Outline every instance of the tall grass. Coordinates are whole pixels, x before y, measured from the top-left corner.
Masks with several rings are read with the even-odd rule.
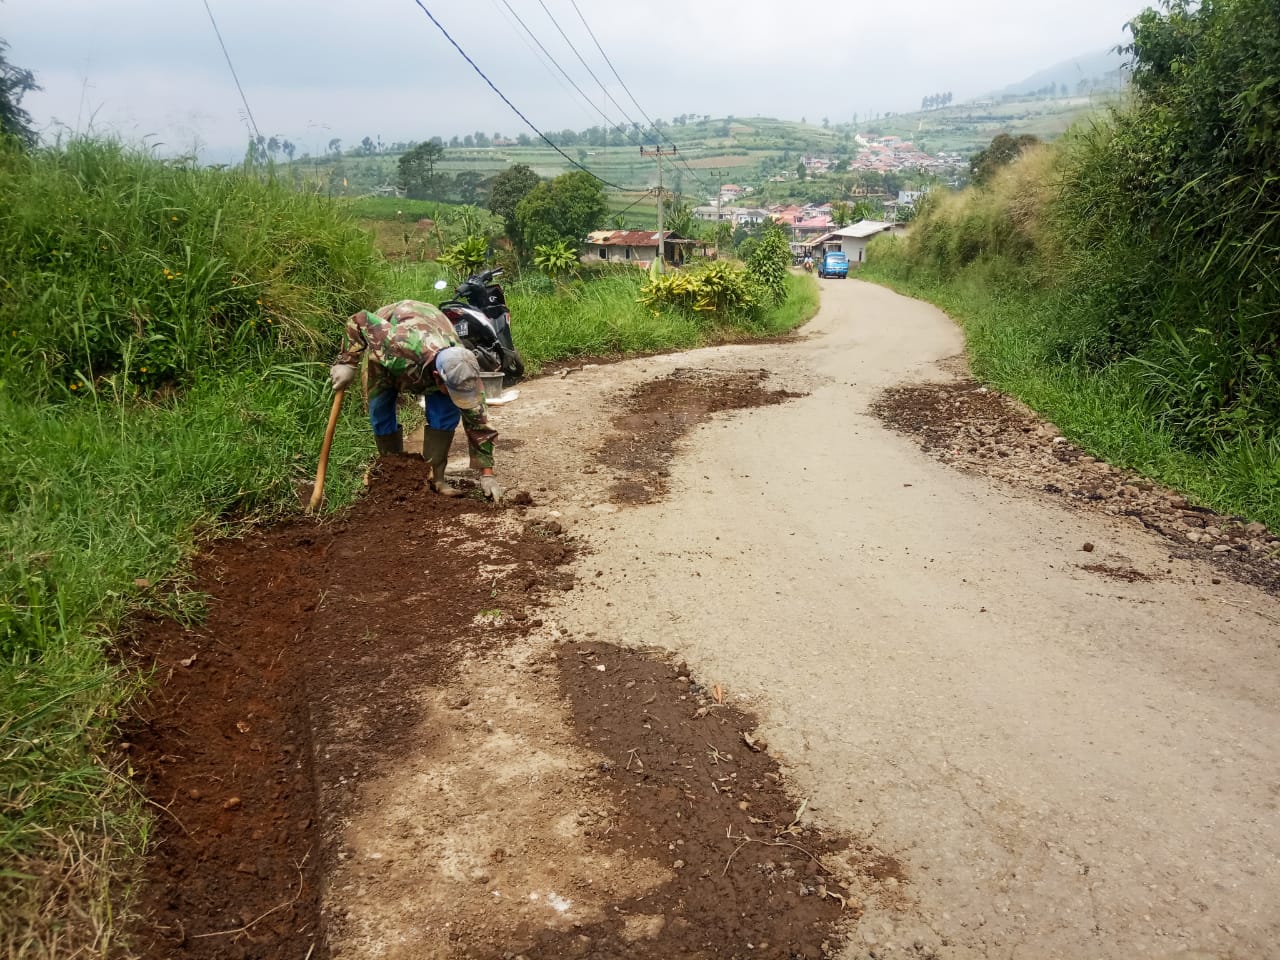
[[[114,891],[145,840],[148,821],[109,750],[117,717],[139,682],[110,655],[111,636],[126,614],[142,605],[187,614],[191,595],[171,583],[200,538],[227,531],[295,504],[293,486],[311,466],[329,404],[323,374],[344,314],[381,297],[382,265],[365,236],[331,204],[242,176],[171,166],[110,144],[77,142],[62,150],[0,153],[0,420],[0,931],[10,956],[41,956],[111,949]],[[330,500],[350,499],[370,443],[354,408],[344,420]]]
[[[347,314],[376,295],[380,263],[365,234],[326,198],[294,193],[275,181],[168,164],[101,142],[79,140],[64,149],[27,153],[0,146],[0,378],[21,384],[28,395],[57,399],[92,391],[101,378],[110,376],[146,391],[183,382],[194,372],[252,347],[305,353],[332,339],[332,317]]]

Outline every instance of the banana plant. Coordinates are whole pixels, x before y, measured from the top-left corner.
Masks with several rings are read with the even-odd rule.
[[[573,269],[578,260],[577,247],[566,240],[561,240],[554,243],[535,246],[533,259],[535,266],[547,276],[554,280]]]
[[[483,266],[488,258],[489,245],[485,237],[471,236],[445,249],[438,259],[439,263],[463,276],[477,272]]]

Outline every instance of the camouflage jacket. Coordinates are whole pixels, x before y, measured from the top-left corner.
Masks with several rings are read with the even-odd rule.
[[[369,360],[369,391],[371,396],[390,391],[402,391],[423,396],[446,391],[436,382],[432,372],[436,355],[444,348],[461,345],[449,320],[434,305],[412,300],[404,300],[380,308],[376,311],[361,311],[349,317],[345,329],[345,348],[337,357],[336,363],[358,366],[362,356]],[[461,411],[463,426],[468,438],[471,466],[476,469],[493,468],[493,444],[498,434],[489,427],[483,400],[478,408]]]

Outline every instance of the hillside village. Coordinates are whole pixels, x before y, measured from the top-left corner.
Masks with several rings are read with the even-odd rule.
[[[929,188],[897,190],[896,196],[864,185],[841,189],[852,201],[822,201],[803,203],[751,203],[757,192],[755,187],[730,183],[719,186],[719,192],[691,210],[695,221],[750,230],[770,220],[786,229],[796,259],[833,251],[845,252],[854,267],[864,262],[867,242],[881,233],[901,231],[914,214],[915,206]],[[768,183],[778,183],[799,178],[801,164],[806,179],[861,172],[876,174],[913,174],[929,180],[952,181],[966,171],[968,161],[958,153],[927,154],[896,135],[869,138],[857,137],[859,149],[853,160],[816,156],[802,156],[794,173],[772,177]],[[659,233],[648,230],[601,230],[588,235],[581,258],[585,263],[613,260],[648,267],[659,255]],[[662,257],[669,262],[680,264],[690,252],[706,253],[707,244],[699,244],[671,231],[662,231]],[[883,212],[883,220],[859,215],[868,212],[863,203]]]
[[[770,177],[768,183],[784,183],[798,178],[801,165],[807,178],[820,178],[829,174],[863,173],[880,174],[912,174],[948,182],[954,181],[967,171],[967,159],[958,153],[942,151],[932,156],[896,135],[866,138],[860,135],[856,139],[858,150],[852,159],[807,155],[801,158],[796,171]],[[707,202],[694,208],[693,216],[700,221],[750,228],[770,219],[784,226],[797,242],[844,226],[833,217],[833,201],[798,204],[751,204],[756,188],[725,183],[716,196],[707,197]],[[852,202],[868,201],[882,208],[889,223],[909,218],[917,201],[926,190],[899,190],[896,195],[876,192],[865,186],[852,188]]]

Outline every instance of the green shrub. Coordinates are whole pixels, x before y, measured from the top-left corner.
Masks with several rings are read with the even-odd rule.
[[[760,305],[755,278],[749,275],[747,271],[727,261],[712,261],[698,267],[653,276],[640,295],[640,301],[651,307],[670,306],[699,313],[715,314],[726,319],[750,319],[758,314]]]
[[[487,262],[489,253],[489,244],[485,238],[478,236],[470,236],[445,249],[438,259],[439,263],[458,275],[464,277],[479,271]]]
[[[753,280],[763,291],[768,302],[776,305],[786,298],[788,269],[792,262],[792,255],[784,231],[776,224],[768,220],[761,231],[759,241],[750,252],[746,262],[747,270]]]
[[[578,262],[578,251],[576,245],[566,240],[562,240],[552,244],[541,244],[534,247],[533,263],[540,271],[553,280],[573,270]]]

